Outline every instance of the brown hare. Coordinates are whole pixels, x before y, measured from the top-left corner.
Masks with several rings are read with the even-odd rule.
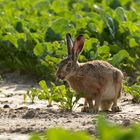
[[[71,35],[67,32],[66,38],[68,54],[67,58],[66,58],[60,62],[58,69],[56,74],[59,79],[68,81],[71,87],[75,90],[77,94],[81,92],[84,94],[85,102],[82,111],[90,112],[94,112],[95,113],[99,111],[99,106],[104,111],[109,110],[111,107],[111,110],[116,112],[121,110],[120,109],[117,105],[117,100],[121,95],[122,82],[123,78],[123,73],[118,69],[114,67],[110,64],[107,62],[99,60],[90,61],[85,63],[78,63],[78,56],[82,50],[84,45],[84,39],[83,35],[80,35],[75,39],[74,44],[71,39]],[[93,99],[95,102],[94,106],[93,104]]]

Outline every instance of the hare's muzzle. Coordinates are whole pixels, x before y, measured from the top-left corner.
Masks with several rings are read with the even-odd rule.
[[[62,80],[64,80],[65,77],[59,74],[60,75],[57,75],[58,78]]]

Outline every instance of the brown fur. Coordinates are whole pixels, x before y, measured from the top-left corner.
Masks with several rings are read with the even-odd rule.
[[[58,78],[68,81],[71,86],[77,93],[82,92],[84,93],[85,101],[84,111],[97,112],[98,112],[100,106],[102,110],[109,110],[112,104],[112,110],[115,111],[119,111],[119,109],[117,105],[117,100],[121,95],[121,86],[123,78],[123,73],[118,69],[114,67],[110,64],[107,62],[100,60],[90,61],[86,63],[83,63],[79,64],[74,58],[69,56],[68,58],[67,58],[61,62],[59,67],[57,73]],[[93,107],[93,100],[95,100],[95,104]],[[89,106],[87,109],[87,102]]]

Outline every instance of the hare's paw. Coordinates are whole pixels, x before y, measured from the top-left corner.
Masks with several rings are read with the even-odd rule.
[[[81,112],[94,113],[98,113],[99,111],[99,107],[94,106],[93,108],[85,107],[84,106],[81,110]]]
[[[92,109],[92,113],[98,113],[99,111],[99,107],[94,105],[94,107]]]
[[[120,112],[121,110],[119,106],[112,106],[111,110],[114,112]]]
[[[91,113],[98,113],[99,112],[99,108],[94,106],[93,108],[88,108],[86,111],[86,112]]]
[[[90,113],[94,113],[95,114],[99,112],[99,109],[95,107],[91,108],[88,108],[87,112]]]

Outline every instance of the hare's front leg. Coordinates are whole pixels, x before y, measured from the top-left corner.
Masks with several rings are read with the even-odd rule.
[[[80,110],[83,112],[89,112],[87,113],[91,112],[89,113],[93,112],[93,107],[94,109],[93,103],[93,99],[91,98],[85,98],[84,107]]]
[[[95,105],[93,105],[93,99],[91,98],[87,98],[86,100],[89,105],[89,108],[85,108],[85,112],[96,113],[99,111],[99,107],[101,103],[101,95],[99,94],[95,96],[97,97],[93,98],[95,99]]]
[[[93,107],[93,112],[96,113],[99,111],[99,108],[101,104],[101,94],[100,93],[96,95],[95,100],[95,105]]]

